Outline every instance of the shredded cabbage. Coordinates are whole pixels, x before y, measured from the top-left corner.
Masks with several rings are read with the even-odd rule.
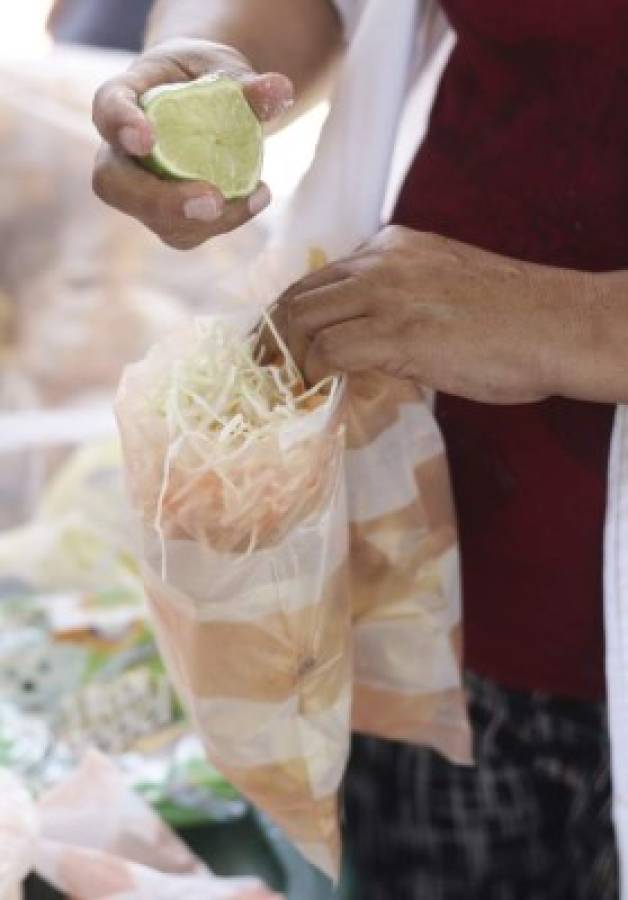
[[[184,356],[173,361],[159,390],[157,407],[166,424],[168,439],[154,524],[162,542],[162,573],[165,577],[165,532],[171,533],[171,518],[185,519],[187,529],[205,526],[197,520],[201,514],[215,536],[221,530],[223,548],[248,553],[270,537],[283,517],[293,521],[320,480],[312,470],[311,448],[279,453],[277,436],[287,425],[308,414],[328,397],[333,378],[307,389],[295,363],[268,316],[265,322],[279,350],[276,363],[263,364],[260,336],[256,333],[243,338],[230,322],[218,318],[198,319],[194,325],[193,338]],[[199,507],[199,491],[202,498],[202,511]]]

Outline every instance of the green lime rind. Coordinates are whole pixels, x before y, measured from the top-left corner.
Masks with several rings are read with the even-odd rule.
[[[235,80],[221,76],[209,76],[188,83],[159,86],[144,94],[140,102],[156,134],[156,142],[151,154],[141,160],[144,166],[162,178],[178,180],[204,181],[215,185],[228,200],[250,196],[259,183],[263,159],[263,135],[262,126],[245,98],[241,85]]]

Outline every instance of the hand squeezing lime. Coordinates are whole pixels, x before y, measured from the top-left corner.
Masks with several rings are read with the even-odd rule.
[[[145,93],[140,101],[155,132],[156,140],[151,154],[143,159],[144,164],[157,174],[166,178],[209,182],[218,188],[227,199],[246,197],[254,191],[260,178],[263,153],[262,127],[245,98],[241,85],[233,79],[223,76],[207,76],[192,82],[159,86]]]

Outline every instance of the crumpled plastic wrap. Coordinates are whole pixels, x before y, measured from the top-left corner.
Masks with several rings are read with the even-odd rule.
[[[219,528],[224,502],[210,469],[199,482],[170,466],[159,535],[154,522],[168,456],[168,432],[151,399],[156,386],[185,350],[186,339],[176,338],[155,347],[144,361],[127,369],[116,402],[131,496],[143,527],[144,582],[160,647],[170,674],[216,768],[246,796],[267,813],[317,866],[336,878],[340,861],[337,795],[349,752],[351,692],[351,641],[346,559],[348,553],[343,458],[343,384],[335,381],[323,404],[287,424],[276,436],[241,453],[225,476],[237,486],[243,472],[253,466],[265,479],[271,472],[276,489],[261,495],[252,520],[235,530]],[[276,506],[285,481],[295,486],[287,506]],[[254,530],[256,545],[247,551]]]
[[[21,883],[31,869],[59,891],[78,900],[93,900],[113,896],[133,900],[170,900],[174,897],[184,897],[188,900],[272,900],[277,897],[254,878],[223,879],[214,876],[139,797],[128,789],[115,767],[102,754],[91,751],[75,773],[35,802],[19,779],[5,769],[0,769],[0,897],[7,900],[17,900]]]

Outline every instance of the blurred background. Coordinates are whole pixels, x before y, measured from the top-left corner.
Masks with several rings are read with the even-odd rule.
[[[225,300],[220,284],[261,247],[273,210],[239,232],[190,253],[176,255],[137,225],[94,200],[89,183],[97,141],[90,119],[91,96],[99,84],[128,64],[129,55],[140,46],[148,0],[26,0],[12,5],[0,31],[0,764],[19,774],[36,796],[72,772],[87,747],[95,746],[115,760],[127,780],[218,874],[255,873],[292,898],[319,900],[332,895],[325,879],[301,862],[273,829],[263,822],[206,763],[163,670],[144,611],[142,593],[128,523],[111,403],[123,365],[140,356],[159,336],[195,313],[214,310]],[[267,142],[265,174],[278,203],[290,194],[309,162],[327,109],[323,104]],[[25,891],[29,899],[58,896],[32,876]]]

